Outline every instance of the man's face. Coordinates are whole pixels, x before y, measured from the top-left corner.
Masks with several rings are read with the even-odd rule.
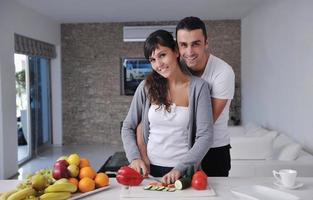
[[[204,69],[207,61],[208,55],[206,51],[207,47],[208,49],[208,44],[205,38],[201,29],[189,30],[185,29],[181,29],[177,31],[177,41],[180,55],[190,69],[196,72],[201,71],[202,73]]]

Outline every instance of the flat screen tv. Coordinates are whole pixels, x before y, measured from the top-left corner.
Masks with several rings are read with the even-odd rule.
[[[150,62],[146,59],[144,58],[122,58],[121,65],[121,94],[126,95],[133,95],[140,82],[145,79],[145,78],[152,70]]]

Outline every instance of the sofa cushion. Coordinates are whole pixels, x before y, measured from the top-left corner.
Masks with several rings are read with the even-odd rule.
[[[264,129],[260,126],[257,125],[253,123],[249,123],[244,126],[245,131],[245,135],[248,136],[259,136],[264,135],[264,134],[266,130],[267,129]]]
[[[273,147],[281,150],[284,147],[289,144],[294,143],[289,137],[284,134],[279,134],[276,139],[275,139],[273,143]]]
[[[286,145],[281,151],[279,155],[278,156],[278,160],[285,161],[290,161],[294,160],[298,157],[300,152],[302,148],[300,144],[295,143],[291,143],[291,144]]]
[[[273,154],[272,159],[274,160],[278,160],[278,158],[280,155],[282,151],[287,145],[295,143],[286,135],[284,134],[279,134],[275,139],[273,142]]]
[[[260,136],[251,136],[249,137],[245,136],[231,137],[231,143],[230,141],[232,147],[230,151],[232,160],[233,159],[271,159],[272,155],[273,145],[273,140],[276,136],[277,134],[278,133],[269,131]]]
[[[277,138],[276,137],[278,134],[278,132],[273,130],[268,130],[263,128],[259,128],[259,129],[252,132],[248,131],[244,134],[248,137],[260,137],[265,135],[269,133],[271,134],[273,138]]]
[[[228,129],[228,131],[230,135],[230,137],[244,136],[245,132],[245,128],[242,126],[229,126]]]
[[[259,129],[247,130],[245,133],[245,135],[248,137],[259,137],[264,135],[268,132],[267,130],[262,128],[257,128]]]

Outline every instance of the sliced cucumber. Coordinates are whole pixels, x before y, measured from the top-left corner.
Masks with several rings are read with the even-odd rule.
[[[165,187],[164,186],[160,186],[155,190],[160,191],[162,191]]]
[[[150,190],[153,186],[152,185],[148,185],[143,188],[145,190]]]
[[[179,190],[182,190],[183,186],[182,182],[180,180],[176,180],[174,184],[175,184],[175,188]]]
[[[191,178],[189,177],[184,177],[180,179],[175,181],[175,188],[179,190],[182,190],[187,188],[191,186]]]
[[[143,187],[144,190],[157,191],[172,192],[176,191],[176,188],[174,186],[170,187],[166,186],[158,186],[152,185],[148,185]]]
[[[156,190],[160,187],[158,186],[153,186],[149,189],[152,190]]]

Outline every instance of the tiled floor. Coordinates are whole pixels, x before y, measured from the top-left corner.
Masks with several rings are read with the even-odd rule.
[[[35,172],[41,169],[46,168],[52,168],[54,163],[59,157],[64,155],[68,155],[72,153],[76,153],[83,157],[87,158],[90,162],[92,167],[97,171],[102,166],[109,156],[115,153],[114,152],[123,150],[122,146],[104,145],[66,145],[61,147],[50,147],[39,153],[37,157],[26,163],[19,168],[19,174],[18,179],[23,179],[27,177],[27,175]]]

